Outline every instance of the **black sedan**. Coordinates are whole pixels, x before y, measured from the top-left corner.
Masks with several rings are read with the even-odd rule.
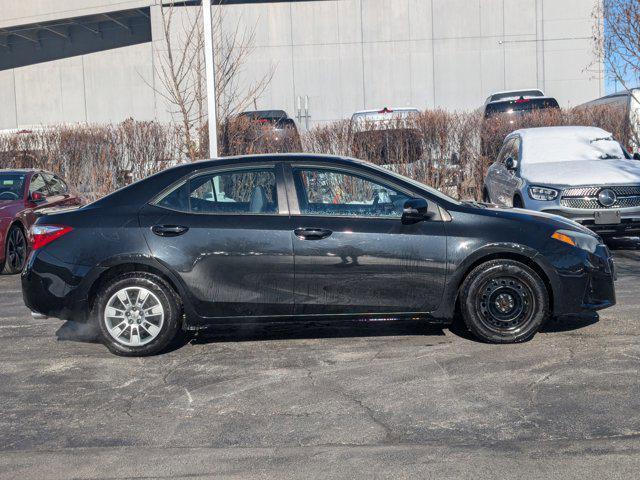
[[[458,202],[422,184],[371,164],[351,159],[300,154],[226,158],[177,166],[135,183],[83,208],[40,217],[31,231],[34,248],[21,278],[25,303],[34,312],[47,316],[98,323],[104,344],[116,355],[151,355],[164,349],[180,329],[197,330],[211,325],[266,322],[284,322],[352,318],[394,318],[449,323],[459,311],[469,329],[481,340],[498,343],[522,342],[532,337],[549,315],[560,316],[605,308],[615,304],[613,260],[597,235],[575,223],[556,216],[515,209],[498,209],[475,203]]]

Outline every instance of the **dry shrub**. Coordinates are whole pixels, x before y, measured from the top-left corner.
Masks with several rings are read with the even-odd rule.
[[[98,125],[62,126],[8,135],[0,135],[0,168],[40,168],[60,174],[68,181],[71,187],[90,201],[103,196],[135,179],[139,179],[163,169],[169,164],[174,163],[180,160],[179,148],[180,140],[174,129],[155,122],[137,122],[129,120],[117,125]]]
[[[397,137],[392,131],[354,137],[348,120],[318,126],[300,136],[293,130],[275,133],[269,125],[262,125],[244,118],[236,118],[223,123],[218,130],[220,155],[233,155],[283,152],[304,152],[359,157],[384,166],[432,186],[458,198],[480,199],[486,169],[497,156],[505,136],[518,128],[563,125],[598,126],[610,132],[626,146],[631,140],[630,126],[623,112],[604,106],[590,109],[556,110],[542,110],[516,117],[498,116],[484,121],[480,113],[449,112],[442,110],[426,111],[404,120],[405,132]],[[181,133],[174,127],[157,123],[128,120],[116,125],[63,126],[22,134],[0,135],[0,168],[43,168],[61,174],[81,193],[89,199],[98,198],[133,180],[137,180],[176,163],[187,161],[183,153]],[[206,125],[201,129],[198,149],[202,157],[206,157],[207,131]]]

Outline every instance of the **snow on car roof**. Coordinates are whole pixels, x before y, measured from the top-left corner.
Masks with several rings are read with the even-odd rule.
[[[622,148],[618,142],[614,140],[611,133],[596,127],[568,126],[560,127],[545,127],[522,129],[515,131],[507,137],[520,136],[522,139],[522,163],[540,163],[577,160],[620,159],[625,158]]]
[[[511,136],[520,135],[523,139],[528,138],[536,138],[554,136],[554,137],[577,138],[590,138],[588,139],[607,137],[612,137],[611,133],[597,127],[577,126],[558,126],[554,127],[540,127],[520,129],[513,132],[509,135]]]

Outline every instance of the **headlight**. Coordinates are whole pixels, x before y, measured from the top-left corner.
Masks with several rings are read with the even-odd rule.
[[[595,253],[596,249],[600,242],[598,238],[588,234],[569,230],[558,230],[552,234],[552,238],[559,241],[580,249],[585,250],[591,253]]]
[[[550,201],[555,199],[558,195],[558,191],[554,189],[542,187],[531,186],[529,189],[529,195],[532,199],[542,201]]]

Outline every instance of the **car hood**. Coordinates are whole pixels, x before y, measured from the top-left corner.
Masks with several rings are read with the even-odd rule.
[[[22,202],[19,200],[0,200],[0,217],[13,216],[15,211],[15,207]]]
[[[607,185],[640,183],[640,161],[634,160],[590,160],[586,161],[565,161],[531,164],[522,164],[521,176],[531,184],[576,186],[581,185]]]
[[[514,208],[507,208],[497,207],[492,205],[484,209],[485,214],[518,221],[531,222],[538,222],[552,228],[569,230],[581,232],[596,237],[598,236],[587,228],[576,222],[561,216],[544,212]]]

